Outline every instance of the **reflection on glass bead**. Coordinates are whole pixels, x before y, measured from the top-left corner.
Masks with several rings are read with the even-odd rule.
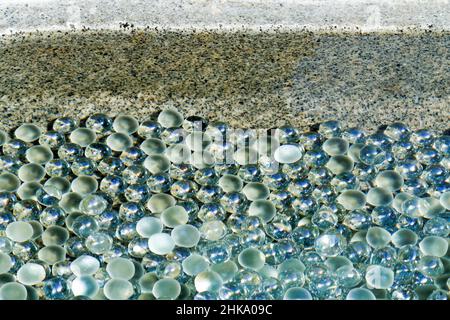
[[[112,238],[107,234],[103,232],[93,232],[87,236],[85,243],[86,248],[91,252],[95,254],[102,254],[106,252],[111,249],[112,243]]]
[[[70,290],[67,282],[64,278],[60,277],[56,277],[49,279],[44,282],[43,291],[46,298],[47,299],[52,300],[56,300],[67,299],[70,295]]]

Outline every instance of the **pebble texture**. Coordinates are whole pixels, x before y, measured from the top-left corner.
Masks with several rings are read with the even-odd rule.
[[[371,131],[384,124],[399,120],[414,128],[431,128],[441,131],[449,129],[450,109],[449,79],[450,35],[448,31],[420,31],[410,30],[386,33],[348,33],[344,32],[276,31],[221,32],[217,31],[168,31],[157,29],[127,29],[119,31],[85,30],[81,31],[22,33],[0,37],[0,129],[11,129],[24,122],[35,122],[42,125],[59,116],[66,115],[82,118],[99,111],[112,116],[123,112],[144,119],[170,104],[178,108],[186,115],[199,115],[212,120],[226,121],[232,126],[250,128],[269,128],[289,123],[303,129],[322,121],[330,119],[342,120],[343,126],[359,126]]]

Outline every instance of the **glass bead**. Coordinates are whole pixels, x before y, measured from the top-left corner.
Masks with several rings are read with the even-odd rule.
[[[13,241],[18,242],[23,242],[27,241],[31,239],[33,235],[33,229],[31,225],[27,222],[21,221],[15,221],[7,225],[5,232],[7,237]]]
[[[46,163],[53,159],[53,154],[49,147],[44,146],[36,145],[38,146],[33,146],[27,149],[25,156],[28,161],[28,162],[32,163],[41,164],[41,165]]]
[[[39,127],[33,124],[24,124],[20,126],[14,131],[14,135],[16,138],[26,142],[32,142],[38,140],[41,135],[42,131]]]
[[[95,254],[103,254],[107,252],[111,249],[113,242],[112,237],[107,234],[103,232],[91,232],[86,238],[85,243],[85,247],[91,252]]]
[[[175,245],[175,243],[173,239],[169,234],[165,233],[155,233],[149,237],[148,244],[150,251],[156,254],[160,255],[164,255],[169,253],[174,249]]]
[[[82,255],[77,258],[70,264],[70,268],[73,273],[78,277],[86,275],[94,275],[100,267],[100,263],[99,262],[95,257],[88,255]]]
[[[444,273],[444,266],[442,262],[439,258],[439,257],[425,255],[425,256],[421,257],[417,265],[417,269],[422,273],[427,276],[431,277],[435,277],[440,275]]]
[[[13,262],[11,258],[7,253],[1,252],[0,253],[0,274],[7,273],[13,266]]]
[[[85,150],[85,157],[86,157],[94,161],[100,161],[105,158],[111,156],[112,152],[111,150],[106,144],[102,143],[97,143],[95,142],[88,145]]]
[[[42,234],[42,239],[43,243],[45,246],[50,245],[62,245],[68,240],[69,236],[69,232],[64,228],[60,226],[49,226]]]
[[[384,267],[376,265],[372,265],[367,268],[365,277],[367,284],[374,288],[379,289],[386,289],[390,288],[393,284],[394,280],[394,272],[389,268]]]
[[[17,190],[20,186],[20,181],[17,177],[17,176],[11,173],[4,172],[0,174],[0,191],[2,192],[6,191],[9,192],[13,192]]]
[[[215,292],[219,290],[222,286],[223,282],[222,279],[219,274],[213,271],[205,271],[198,273],[195,277],[194,281],[197,292],[203,292],[208,291]]]
[[[436,236],[428,236],[424,238],[423,238],[421,242],[419,244],[420,249],[423,254],[429,256],[441,257],[445,255],[447,253],[449,245],[448,240],[442,237]]]
[[[275,131],[275,136],[280,143],[284,144],[291,143],[295,143],[299,140],[299,136],[300,134],[297,128],[287,125],[279,127]]]
[[[148,238],[152,235],[157,233],[161,233],[163,229],[163,225],[160,219],[155,217],[142,217],[137,223],[136,227],[136,231],[143,237]]]
[[[70,133],[69,138],[70,142],[78,145],[82,147],[86,147],[90,144],[96,141],[97,137],[95,131],[92,130],[88,128],[77,128]]]
[[[378,187],[374,187],[376,188],[371,188],[366,195],[368,203],[374,206],[388,206],[392,203],[393,199],[392,193],[389,191],[385,189]]]
[[[339,255],[345,248],[346,244],[346,240],[341,234],[336,231],[331,229],[331,230],[325,232],[315,239],[315,249],[317,253],[326,257],[330,257]]]
[[[327,163],[326,166],[332,173],[336,175],[352,171],[354,165],[354,161],[349,157],[344,155],[335,155],[330,158]]]
[[[66,257],[66,251],[63,247],[55,245],[50,245],[44,247],[38,251],[38,258],[41,260],[45,261],[47,264],[52,265],[56,263],[64,261]]]
[[[176,204],[176,200],[170,195],[160,193],[158,194],[154,194],[149,200],[146,205],[149,210],[153,213],[161,213],[166,209]]]
[[[27,298],[27,291],[25,286],[19,283],[14,282],[10,282],[5,284],[0,287],[0,300],[26,300]]]
[[[183,123],[184,119],[182,115],[177,111],[173,109],[166,109],[162,111],[161,111],[157,118],[160,125],[165,128],[171,128],[180,127]]]
[[[99,195],[95,194],[91,194],[86,196],[80,201],[79,207],[82,212],[88,215],[91,215],[96,216],[102,213],[106,210],[108,206],[108,202],[106,199]]]
[[[110,300],[128,300],[134,293],[133,285],[128,281],[127,280],[119,279],[112,279],[107,281],[103,289],[103,292],[106,298]]]
[[[67,161],[60,159],[55,159],[51,160],[45,164],[45,171],[49,176],[54,177],[64,177],[68,175],[69,174],[70,166]]]
[[[19,169],[22,164],[22,160],[6,155],[0,155],[0,170],[13,174],[17,174],[17,173]]]
[[[330,207],[327,207],[323,206],[311,216],[311,223],[318,227],[319,229],[324,230],[331,228],[336,226],[338,222],[338,217],[333,211]]]
[[[304,151],[300,145],[288,144],[284,144],[275,149],[274,154],[274,158],[277,162],[282,163],[286,163],[291,164],[289,163],[294,163],[300,160],[302,156]]]
[[[57,153],[59,158],[68,162],[72,162],[83,155],[83,149],[80,145],[73,143],[65,143],[58,149]]]
[[[125,166],[137,165],[141,164],[145,161],[146,155],[143,150],[137,147],[131,147],[121,153],[119,157],[119,158]]]
[[[446,236],[447,238],[450,233],[450,225],[448,221],[446,219],[438,217],[434,217],[426,222],[423,229],[424,234],[427,235],[436,236],[445,238]]]
[[[450,191],[446,191],[448,192],[444,192],[441,194],[439,199],[440,203],[445,209],[450,210]]]
[[[52,129],[56,131],[65,134],[69,133],[74,130],[77,126],[78,124],[76,120],[72,118],[68,117],[60,117],[62,118],[58,118],[53,122]]]
[[[218,220],[223,220],[226,218],[226,214],[225,210],[221,204],[216,202],[210,202],[202,205],[197,214],[197,216],[201,221]]]
[[[193,253],[190,256],[183,260],[182,264],[183,272],[190,276],[195,276],[200,273],[207,270],[209,266],[209,262],[205,258],[198,254]]]
[[[182,225],[187,223],[189,218],[188,214],[184,208],[185,207],[177,206],[173,206],[164,210],[161,214],[161,220],[164,225],[170,228],[173,228],[179,225]]]
[[[411,230],[407,229],[399,229],[392,235],[391,240],[394,245],[398,248],[409,245],[413,245],[413,246],[417,243],[418,239],[418,237],[416,233]]]
[[[212,241],[216,241],[224,237],[226,233],[227,229],[225,224],[221,221],[217,220],[209,220],[211,221],[206,221],[200,226],[199,230],[202,237],[208,240]]]
[[[91,160],[87,158],[83,157],[80,157],[74,160],[70,166],[71,172],[77,176],[88,175],[88,176],[93,175],[96,169],[96,164]]]
[[[131,279],[134,275],[135,271],[135,267],[133,263],[129,260],[124,258],[118,257],[117,258],[111,259],[108,263],[106,267],[106,270],[112,279],[118,279],[127,280]]]
[[[337,137],[331,137],[325,141],[322,146],[322,148],[329,156],[341,155],[345,154],[348,150],[349,146],[349,144],[347,140]]]
[[[117,175],[121,173],[124,170],[125,166],[123,162],[120,158],[112,157],[108,157],[102,160],[101,160],[97,167],[97,168],[101,174],[106,175]]]
[[[86,121],[85,126],[90,129],[99,134],[101,134],[106,133],[110,131],[112,127],[112,119],[106,115],[104,114],[98,113],[90,116],[86,119]]]
[[[386,158],[386,153],[384,150],[377,146],[372,144],[367,144],[359,150],[359,160],[365,164],[368,165],[378,165],[382,163]]]
[[[362,279],[361,275],[357,269],[353,268],[353,266],[351,265],[344,265],[340,267],[335,271],[338,283],[338,284],[343,286],[347,288],[352,288],[356,286],[360,283]]]
[[[71,283],[71,290],[74,296],[76,297],[83,296],[87,297],[92,298],[96,296],[99,290],[99,286],[97,282],[94,277],[90,276],[82,276],[74,279]]]
[[[328,138],[333,137],[340,136],[341,132],[341,125],[339,121],[333,120],[327,120],[329,121],[322,122],[319,126],[318,132],[322,135]]]
[[[35,285],[42,282],[46,277],[46,272],[43,266],[39,264],[35,263],[27,263],[22,266],[21,266],[17,272],[17,280],[21,283],[25,285]]]
[[[256,216],[261,218],[264,222],[268,222],[273,219],[276,213],[276,211],[275,207],[272,202],[271,202],[267,200],[256,200],[251,203],[249,207],[248,212],[250,216]]]
[[[418,206],[419,211],[420,215],[426,218],[431,219],[437,217],[442,213],[446,210],[445,209],[441,204],[439,200],[433,197],[427,197],[423,198],[420,198]]]
[[[388,244],[391,240],[391,236],[389,232],[384,229],[380,227],[370,227],[367,232],[366,239],[367,243],[372,247],[376,249],[380,249],[388,245]]]
[[[450,136],[448,135],[443,135],[441,136],[436,138],[433,144],[433,146],[436,150],[442,154],[447,156],[450,155]]]
[[[363,210],[352,210],[344,219],[343,224],[351,229],[356,231],[361,230],[366,230],[371,226],[372,222],[372,217],[370,214]]]
[[[376,300],[376,298],[374,294],[369,290],[365,288],[354,288],[347,293],[346,300]]]
[[[362,208],[366,203],[366,196],[361,191],[355,190],[344,190],[337,198],[337,200],[345,209],[350,210],[354,210]]]

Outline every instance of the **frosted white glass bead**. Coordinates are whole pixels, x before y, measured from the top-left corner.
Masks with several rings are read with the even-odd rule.
[[[380,289],[389,289],[393,285],[394,279],[394,272],[389,268],[377,265],[372,265],[367,268],[366,276],[365,276],[367,284],[373,288]]]
[[[174,249],[175,245],[174,241],[169,234],[165,233],[156,233],[149,237],[148,244],[150,251],[156,254],[160,255],[164,255],[169,253]]]
[[[0,253],[0,274],[7,273],[13,265],[13,262],[8,254],[1,252]]]
[[[107,271],[111,278],[116,279],[130,280],[134,275],[135,273],[135,267],[133,263],[129,260],[121,257],[116,257],[118,258],[111,259],[108,263],[106,267],[106,271]]]
[[[106,144],[114,151],[122,151],[126,150],[131,147],[133,142],[129,135],[124,133],[117,132],[108,136],[106,140]]]
[[[346,300],[376,300],[376,298],[374,294],[369,290],[365,288],[352,288],[348,293],[346,297]]]
[[[198,274],[197,275],[194,280],[195,288],[198,292],[203,292],[207,291],[209,292],[213,292],[217,291],[222,287],[223,281],[219,274],[213,271],[205,271]]]
[[[393,192],[401,188],[404,183],[404,180],[402,176],[397,172],[393,170],[386,170],[382,171],[376,176],[375,181],[375,185]]]
[[[197,245],[200,239],[200,233],[197,228],[193,226],[188,224],[183,224],[185,225],[180,225],[175,227],[171,232],[171,236],[174,241],[174,242],[178,247],[182,247],[191,248]]]
[[[207,259],[200,255],[195,253],[192,253],[191,255],[182,261],[182,264],[183,272],[190,276],[194,276],[204,271],[209,267],[209,263]]]
[[[88,275],[84,275],[84,276],[77,277],[72,281],[71,285],[71,289],[74,296],[86,296],[91,298],[95,296],[96,296],[99,290],[99,286],[97,280],[92,276]]]
[[[19,178],[15,175],[11,173],[5,172],[4,172],[0,174],[0,192],[6,191],[8,192],[12,192],[17,190],[20,186],[20,182]]]
[[[82,195],[85,195],[96,192],[98,188],[98,182],[94,177],[90,176],[79,176],[73,180],[71,184],[71,190]]]
[[[51,150],[46,146],[36,145],[38,146],[33,146],[26,150],[26,159],[31,163],[44,164],[48,162],[53,159],[53,154]]]
[[[251,203],[249,207],[248,212],[250,216],[257,216],[261,218],[264,222],[268,222],[273,219],[276,213],[276,209],[274,204],[271,201],[267,200],[256,200]]]
[[[70,268],[71,270],[76,276],[91,275],[95,274],[100,267],[100,262],[95,258],[91,256],[87,255],[81,255],[81,256],[77,258],[70,264]]]
[[[92,130],[88,128],[78,128],[71,132],[71,133],[69,137],[70,141],[73,143],[77,144],[82,147],[86,147],[90,144],[94,142],[95,142],[97,137],[95,132]]]
[[[170,195],[161,193],[159,194],[155,194],[151,197],[147,203],[147,206],[149,210],[153,213],[160,213],[164,211],[166,209],[176,204],[176,201],[174,197]]]
[[[161,126],[165,128],[173,128],[180,127],[182,124],[184,119],[182,115],[177,111],[173,109],[166,109],[162,111],[161,111],[157,119]]]
[[[35,263],[25,263],[17,272],[17,280],[23,284],[26,285],[33,285],[37,284],[41,282],[45,279],[46,275],[45,269],[42,265]]]
[[[164,210],[161,214],[161,221],[164,225],[168,227],[173,228],[179,225],[182,225],[187,223],[189,218],[188,214],[184,207],[175,205]]]

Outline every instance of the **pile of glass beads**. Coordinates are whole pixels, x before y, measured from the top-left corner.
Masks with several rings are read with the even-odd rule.
[[[95,114],[79,122],[69,117],[58,118],[45,130],[33,124],[23,124],[10,134],[0,130],[0,300],[42,299],[149,300],[159,299],[200,300],[334,299],[361,300],[388,299],[403,300],[416,299],[445,300],[449,298],[450,274],[449,232],[450,228],[450,136],[423,129],[414,131],[400,123],[393,123],[371,135],[357,128],[344,129],[337,120],[324,122],[314,131],[302,132],[290,125],[271,130],[238,130],[222,122],[210,122],[197,116],[184,117],[175,109],[165,109],[153,118],[140,123],[133,116],[121,115],[113,118],[103,114]]]

